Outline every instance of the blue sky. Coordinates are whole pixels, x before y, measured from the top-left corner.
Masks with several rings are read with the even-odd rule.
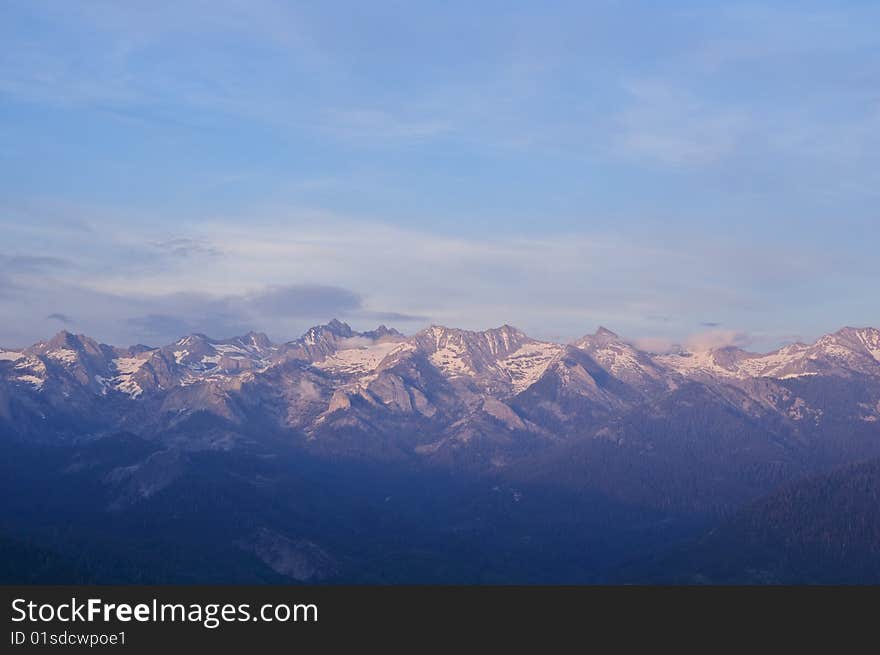
[[[848,325],[879,325],[877,242],[880,154],[880,7],[873,2],[444,2],[52,2],[5,0],[0,29],[0,316],[0,344],[24,345],[64,327],[117,343],[160,343],[192,330],[222,336],[254,327],[277,339],[295,337],[309,325],[337,316],[362,329],[385,321],[409,333],[434,322],[474,329],[509,322],[537,336],[565,341],[603,325],[657,348],[670,343],[735,343],[760,350]]]

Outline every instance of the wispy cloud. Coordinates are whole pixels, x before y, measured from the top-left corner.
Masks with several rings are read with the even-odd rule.
[[[72,318],[65,314],[55,312],[50,314],[45,318],[56,321],[68,325],[74,322]]]
[[[177,257],[188,257],[204,255],[209,256],[216,256],[222,253],[207,241],[183,237],[176,237],[163,240],[152,244],[155,249],[163,253]]]
[[[729,347],[745,348],[756,341],[755,336],[743,331],[713,329],[690,334],[681,339],[658,336],[643,336],[632,339],[633,345],[647,352],[656,353],[665,353],[682,349],[693,352],[705,352],[715,349]],[[775,345],[788,340],[787,337],[776,337],[772,340],[767,342]]]
[[[22,254],[8,255],[0,254],[0,269],[12,273],[42,273],[53,270],[67,269],[75,265],[71,261],[59,256],[53,256]]]
[[[753,340],[752,336],[744,332],[732,330],[711,330],[691,335],[685,342],[685,346],[692,351],[701,352],[717,348],[721,348],[730,346],[739,347],[744,347],[749,345]]]

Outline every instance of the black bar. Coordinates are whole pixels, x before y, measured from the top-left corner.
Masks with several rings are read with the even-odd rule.
[[[188,586],[6,586],[1,588],[7,629],[0,652],[28,652],[64,635],[124,635],[124,644],[92,647],[141,652],[237,652],[282,649],[319,648],[321,652],[336,652],[353,643],[371,647],[402,646],[417,652],[430,646],[464,647],[475,634],[495,644],[533,645],[545,653],[548,645],[576,639],[591,651],[600,644],[597,639],[613,639],[616,648],[644,644],[679,644],[711,631],[716,641],[707,647],[767,636],[819,639],[828,629],[843,639],[872,629],[880,587],[473,587]],[[95,621],[12,621],[28,611],[28,601],[38,613],[40,604],[50,604],[66,618],[71,598],[84,605],[91,599],[100,599],[99,612],[110,605],[145,605],[150,608],[181,603],[192,620],[156,621],[120,621],[111,607],[108,622],[100,613]],[[214,605],[247,606],[251,615],[271,604],[266,620],[250,618],[223,621]],[[278,606],[298,606],[298,620],[281,621],[287,614],[273,615]],[[215,627],[207,620],[209,613],[219,621]]]

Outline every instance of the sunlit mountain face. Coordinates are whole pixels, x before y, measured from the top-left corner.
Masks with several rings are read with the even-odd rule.
[[[259,332],[222,340],[195,333],[163,347],[107,345],[66,332],[22,350],[0,350],[0,438],[4,452],[2,539],[10,558],[5,577],[38,581],[231,582],[599,582],[654,580],[664,555],[698,542],[704,568],[695,574],[677,560],[662,580],[710,580],[718,567],[705,551],[718,541],[699,536],[787,485],[880,455],[880,331],[847,327],[809,344],[793,344],[764,355],[729,347],[659,354],[644,352],[605,328],[568,344],[539,341],[508,325],[480,332],[433,326],[410,336],[384,326],[362,333],[335,319],[285,343],[274,343]],[[823,515],[814,485],[811,495],[784,500],[787,510],[804,515],[796,535],[809,534],[810,517]],[[865,562],[836,561],[841,571],[875,571],[875,548],[850,547]],[[767,580],[798,581],[798,568],[776,571],[765,562]],[[746,565],[718,573],[727,581],[757,577]],[[873,532],[846,533],[850,542]]]

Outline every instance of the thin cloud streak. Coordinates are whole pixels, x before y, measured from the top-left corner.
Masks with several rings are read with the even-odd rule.
[[[138,341],[170,335],[175,327],[228,335],[229,330],[262,329],[285,339],[300,333],[304,328],[335,316],[357,323],[363,329],[374,327],[373,322],[405,322],[411,330],[435,322],[476,329],[509,322],[539,336],[562,334],[574,339],[602,324],[638,338],[639,336],[663,337],[682,344],[694,326],[740,325],[742,330],[789,334],[803,328],[795,319],[782,325],[766,324],[776,320],[780,297],[812,297],[815,276],[847,283],[846,272],[835,258],[823,258],[819,252],[782,256],[772,248],[749,247],[748,256],[734,256],[731,242],[677,241],[674,248],[658,246],[650,237],[640,241],[606,235],[573,234],[539,239],[501,237],[491,240],[444,236],[386,225],[328,218],[323,223],[311,220],[263,220],[244,228],[232,223],[197,223],[174,237],[158,241],[152,235],[125,234],[125,256],[109,267],[104,253],[119,252],[115,233],[91,238],[76,270],[64,272],[63,280],[48,270],[39,275],[13,275],[20,289],[18,306],[22,324],[38,325],[52,312],[88,317],[100,337],[102,332]],[[146,254],[141,262],[138,244],[147,254],[159,241],[186,251],[156,265]],[[703,318],[708,312],[720,318],[709,325]],[[741,323],[744,314],[753,316],[748,324]]]

